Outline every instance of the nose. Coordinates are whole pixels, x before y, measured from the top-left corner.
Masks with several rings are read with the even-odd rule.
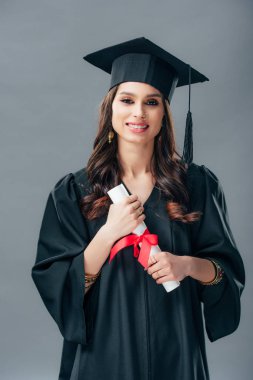
[[[142,104],[136,102],[135,106],[133,110],[133,114],[135,117],[144,118],[146,117],[146,114],[144,108]]]

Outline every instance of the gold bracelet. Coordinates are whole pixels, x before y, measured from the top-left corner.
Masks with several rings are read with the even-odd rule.
[[[90,288],[91,288],[93,284],[86,285],[85,283],[85,295]]]
[[[100,274],[101,273],[101,269],[96,275],[89,274],[85,274],[85,283],[90,283],[95,281]]]
[[[91,274],[85,273],[85,277],[89,278],[93,278],[96,277],[94,278],[98,277],[101,272],[101,270],[96,274]]]
[[[207,259],[211,261],[214,266],[215,270],[215,277],[212,281],[206,282],[201,281],[199,282],[203,285],[215,285],[219,283],[222,279],[223,277],[224,271],[220,265],[214,260],[210,259]]]
[[[85,283],[85,287],[86,289],[91,287],[93,284],[94,283],[88,283],[90,284]]]
[[[90,280],[85,279],[85,284],[87,284],[92,283],[96,281],[96,279],[88,279]]]
[[[92,286],[96,280],[97,279],[91,280],[93,279],[86,280],[85,278],[85,288],[88,288]]]

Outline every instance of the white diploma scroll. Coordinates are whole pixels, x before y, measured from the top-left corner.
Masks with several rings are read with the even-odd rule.
[[[128,192],[123,184],[120,184],[107,192],[113,203],[118,203],[123,200],[126,196],[130,196]],[[168,292],[169,292],[177,288],[180,284],[180,282],[176,281],[168,281],[162,284],[166,290]],[[147,227],[145,223],[141,222],[132,232],[139,236],[143,234]],[[150,255],[152,255],[156,253],[161,252],[161,250],[158,245],[154,246],[151,246]]]

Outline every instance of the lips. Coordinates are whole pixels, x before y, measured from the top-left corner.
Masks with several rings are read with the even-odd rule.
[[[130,122],[125,124],[130,127],[130,128],[143,130],[148,128],[150,126],[147,124],[139,122],[141,123],[134,123]]]

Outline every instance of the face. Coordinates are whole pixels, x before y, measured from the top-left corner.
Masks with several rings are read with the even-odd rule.
[[[155,88],[148,84],[139,82],[124,82],[119,85],[117,92],[112,104],[112,123],[113,129],[118,133],[118,138],[129,142],[142,143],[147,143],[154,140],[154,137],[160,132],[164,111],[161,93]]]

